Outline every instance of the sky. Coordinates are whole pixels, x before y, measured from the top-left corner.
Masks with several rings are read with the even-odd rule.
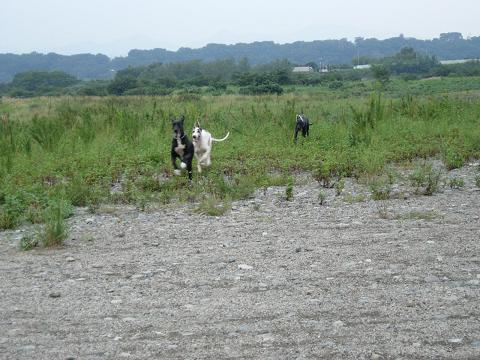
[[[263,0],[222,1],[216,0],[11,0],[0,0],[0,53],[56,52],[61,54],[92,53],[102,53],[112,57],[126,55],[130,49],[165,48],[173,51],[181,47],[199,48],[209,43],[223,43],[227,44],[269,40],[278,43],[347,38],[351,40],[358,36],[383,39],[400,35],[430,40],[443,32],[462,32],[464,36],[480,36],[480,0],[405,0],[399,1],[377,0],[342,0],[338,1],[308,0],[303,1]]]

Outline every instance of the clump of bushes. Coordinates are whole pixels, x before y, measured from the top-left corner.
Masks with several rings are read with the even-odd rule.
[[[428,163],[429,164],[424,164],[416,168],[413,173],[409,176],[412,185],[416,188],[416,193],[422,193],[425,195],[432,195],[439,190],[439,186],[441,174],[440,171],[433,168],[432,164]]]

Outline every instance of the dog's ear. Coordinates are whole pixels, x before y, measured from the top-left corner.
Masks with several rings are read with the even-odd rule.
[[[196,120],[195,125],[195,127],[201,128],[199,121],[200,120]]]

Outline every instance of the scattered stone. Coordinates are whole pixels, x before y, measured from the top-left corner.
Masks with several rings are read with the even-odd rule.
[[[239,266],[238,264],[238,269],[243,270],[252,270],[253,268],[254,267],[246,264],[240,264]]]
[[[342,327],[344,326],[344,322],[340,320],[336,320],[338,321],[333,322],[333,326],[337,328]]]
[[[61,297],[61,293],[59,292],[53,292],[49,294],[49,297],[52,298],[57,298]]]
[[[111,300],[111,304],[117,305],[115,304],[121,304],[122,302],[122,300],[120,299],[113,299],[115,300]]]
[[[471,344],[472,346],[478,349],[480,349],[480,340],[475,340],[477,341],[473,341]]]
[[[429,283],[436,282],[440,281],[440,280],[437,276],[433,275],[429,275],[424,278],[425,282]]]
[[[76,261],[76,259],[72,257],[67,257],[65,260],[68,262],[72,262]]]
[[[298,253],[302,251],[302,248],[301,247],[297,247],[295,250],[296,253]]]
[[[447,340],[449,341],[447,342],[454,344],[459,344],[463,342],[463,339],[461,338],[452,338]]]
[[[84,221],[88,224],[93,224],[94,223],[94,219],[92,218],[88,218]]]
[[[20,349],[21,351],[30,352],[35,350],[36,348],[36,346],[34,345],[28,345],[20,347]]]
[[[236,258],[232,257],[228,259],[228,263],[234,263],[236,260]]]
[[[237,328],[237,332],[242,333],[246,333],[250,331],[250,327],[248,325],[244,324],[242,325],[241,325]]]
[[[118,238],[122,238],[125,237],[125,233],[123,232],[121,232],[116,235]]]

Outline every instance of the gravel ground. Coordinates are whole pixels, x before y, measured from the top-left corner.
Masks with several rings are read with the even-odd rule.
[[[105,208],[101,214],[92,215],[81,209],[69,222],[71,231],[64,247],[50,250],[40,249],[24,252],[18,250],[19,239],[29,228],[0,233],[0,359],[140,359],[163,358],[207,359],[228,358],[299,359],[329,358],[362,359],[480,359],[480,190],[474,184],[475,165],[471,165],[446,175],[464,178],[465,187],[453,190],[447,187],[433,196],[416,196],[398,186],[399,199],[377,202],[369,200],[347,203],[344,196],[335,197],[333,189],[328,191],[325,206],[318,203],[319,185],[304,177],[295,188],[293,201],[283,201],[284,188],[271,188],[257,193],[255,198],[234,203],[232,210],[220,218],[194,214],[189,206],[171,207],[142,212],[127,208]],[[362,192],[362,186],[347,180],[344,194]]]

